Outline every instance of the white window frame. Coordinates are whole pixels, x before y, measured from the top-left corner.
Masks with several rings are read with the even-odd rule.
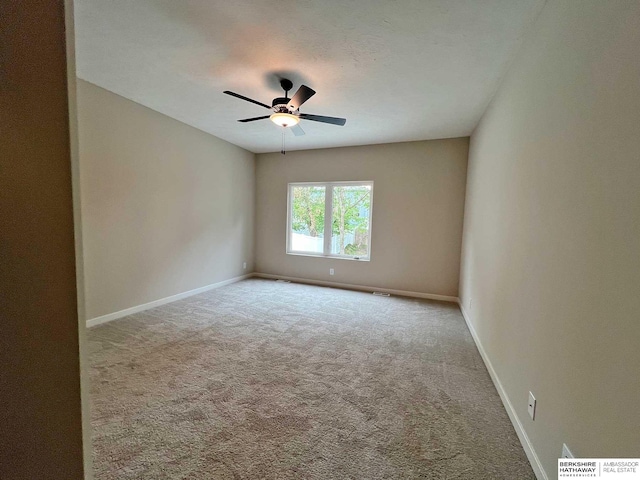
[[[288,183],[287,194],[286,253],[290,255],[307,256],[323,258],[364,261],[370,261],[371,257],[372,243],[373,194],[374,186],[374,181],[334,181],[332,182],[296,182]],[[332,193],[335,186],[371,186],[368,226],[369,237],[368,246],[368,253],[367,257],[351,255],[343,255],[330,253],[331,247],[332,235],[325,232],[332,232],[332,227],[333,207],[332,203],[333,197]],[[292,189],[295,187],[306,187],[310,187],[314,186],[321,187],[325,187],[324,247],[322,253],[295,251],[291,249],[292,215]]]

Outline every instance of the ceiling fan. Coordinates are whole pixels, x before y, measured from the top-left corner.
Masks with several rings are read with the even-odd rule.
[[[243,123],[266,119],[268,118],[277,125],[284,127],[290,127],[295,136],[305,135],[304,130],[300,127],[299,123],[302,119],[341,126],[345,125],[347,119],[341,118],[301,113],[299,111],[300,106],[312,97],[317,92],[305,85],[301,85],[293,97],[288,99],[288,92],[293,88],[293,83],[287,79],[281,79],[280,84],[285,92],[285,97],[278,97],[273,99],[271,106],[236,93],[229,91],[224,91],[224,93],[249,102],[256,104],[275,112],[269,115],[238,120]]]

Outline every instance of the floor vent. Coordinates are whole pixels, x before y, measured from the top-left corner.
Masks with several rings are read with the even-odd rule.
[[[281,279],[277,279],[276,282],[285,283],[290,283],[290,281],[288,280]]]
[[[379,292],[375,291],[374,290],[373,295],[379,296],[390,297],[390,294],[385,292]]]

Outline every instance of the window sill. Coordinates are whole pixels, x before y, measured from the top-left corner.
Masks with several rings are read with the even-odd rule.
[[[299,252],[286,252],[287,255],[302,256],[306,257],[321,258],[329,259],[334,260],[345,260],[363,262],[369,262],[371,257],[353,257],[337,255],[332,255],[318,254]]]

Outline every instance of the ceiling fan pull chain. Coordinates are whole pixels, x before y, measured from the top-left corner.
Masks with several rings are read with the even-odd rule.
[[[284,155],[285,155],[285,130],[284,128],[286,127],[283,127],[282,134],[282,143],[281,154]]]

